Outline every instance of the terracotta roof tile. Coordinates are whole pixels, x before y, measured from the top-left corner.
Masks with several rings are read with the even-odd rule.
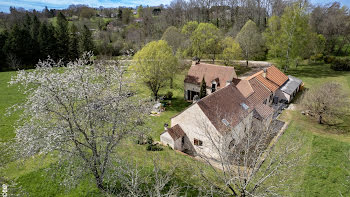
[[[180,138],[184,136],[185,136],[185,134],[181,127],[177,124],[176,125],[168,129],[168,132],[173,139],[175,141]]]
[[[258,105],[263,103],[264,101],[265,100],[270,98],[271,92],[264,86],[255,78],[249,80],[249,82],[254,91],[254,93],[246,99],[249,101],[251,109]]]
[[[189,83],[195,84],[199,85],[204,77],[206,82],[207,87],[211,87],[211,82],[215,80],[218,84],[219,85],[217,86],[222,88],[226,86],[226,82],[228,81],[232,81],[233,78],[237,78],[234,67],[225,66],[221,66],[212,64],[206,64],[202,63],[198,64],[192,65],[188,72],[188,74],[185,78],[184,82]]]
[[[266,74],[266,78],[275,83],[279,86],[282,86],[288,79],[288,77],[282,72],[277,68],[274,66],[270,66],[272,67],[267,68]]]
[[[255,110],[259,116],[265,119],[267,118],[274,113],[274,109],[264,104],[260,104],[256,106],[255,109]]]
[[[263,73],[264,73],[263,69],[262,71],[260,71],[252,75],[245,78],[245,80],[249,80],[257,76],[262,74]]]
[[[262,74],[258,75],[255,78],[260,82],[267,88],[271,91],[274,92],[279,88],[279,86],[271,81],[262,76]]]
[[[236,86],[238,89],[242,94],[245,98],[249,97],[250,95],[254,93],[254,91],[250,84],[248,80],[241,80]]]

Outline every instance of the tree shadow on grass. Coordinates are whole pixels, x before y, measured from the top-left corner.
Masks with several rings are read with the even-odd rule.
[[[315,78],[334,77],[350,75],[350,72],[342,71],[335,71],[330,68],[330,65],[326,64],[313,64],[311,65],[301,65],[295,68],[290,68],[286,73],[286,74],[295,76],[296,77],[306,77]]]

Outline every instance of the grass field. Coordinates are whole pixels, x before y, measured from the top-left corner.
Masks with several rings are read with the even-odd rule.
[[[318,125],[316,121],[300,114],[300,112],[285,110],[280,118],[285,121],[292,120],[286,133],[300,135],[305,141],[298,154],[307,156],[303,161],[302,166],[298,167],[298,173],[290,175],[295,186],[289,190],[285,190],[283,196],[339,196],[340,192],[343,196],[350,196],[350,192],[346,182],[347,178],[346,169],[350,169],[350,162],[346,159],[346,155],[350,150],[350,133],[349,135],[350,121],[349,114],[344,115],[344,123],[331,127],[323,125]],[[37,157],[26,160],[23,165],[17,165],[17,162],[9,164],[2,169],[0,167],[0,176],[15,180],[22,187],[27,191],[30,196],[101,196],[93,182],[90,182],[88,177],[74,189],[67,194],[60,185],[61,178],[53,180],[47,177],[45,170],[47,166],[51,165],[54,159],[50,158],[41,159],[41,157]],[[118,149],[118,153],[124,158],[144,166],[147,171],[153,167],[153,159],[158,160],[165,171],[173,166],[177,166],[175,178],[182,184],[186,184],[195,185],[200,183],[200,177],[195,173],[198,169],[195,165],[205,165],[188,157],[167,148],[159,152],[149,152],[145,150],[146,146],[136,145],[129,141],[125,141]],[[18,113],[8,117],[4,116],[7,108],[14,104],[25,100],[24,95],[19,92],[15,87],[8,87],[7,83],[15,72],[0,72],[0,140],[5,141],[14,137],[14,131],[13,126],[18,118]],[[328,65],[313,65],[301,66],[289,70],[288,73],[300,78],[304,80],[306,88],[310,88],[326,81],[336,81],[340,83],[344,86],[344,90],[350,93],[350,72],[337,72],[330,70]],[[169,123],[171,117],[177,114],[189,105],[183,99],[183,85],[184,73],[176,76],[175,82],[173,91],[166,87],[159,94],[164,94],[169,90],[174,93],[174,98],[171,105],[162,113],[160,117],[152,117],[148,125],[151,129],[151,134],[155,140],[159,140],[159,135],[163,130],[164,123]],[[144,86],[139,86],[139,93],[149,97],[150,91]],[[282,141],[287,139],[285,134],[281,139]]]

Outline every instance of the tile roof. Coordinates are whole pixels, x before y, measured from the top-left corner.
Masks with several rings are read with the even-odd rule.
[[[238,89],[242,94],[245,98],[249,97],[250,95],[254,93],[254,91],[250,84],[248,80],[241,80],[236,86]]]
[[[188,72],[188,74],[185,78],[184,82],[189,83],[195,84],[199,85],[204,77],[206,82],[207,87],[211,87],[211,82],[215,80],[218,84],[218,87],[225,87],[227,81],[232,81],[233,78],[237,78],[234,67],[225,66],[221,66],[212,64],[207,64],[202,63],[198,64],[192,65]]]
[[[265,119],[274,113],[274,109],[264,104],[257,104],[259,105],[255,106],[255,112],[256,112],[258,116],[263,117],[261,118]],[[258,118],[259,120],[260,118],[256,116],[256,114],[253,115]]]
[[[168,129],[167,131],[173,139],[175,141],[180,138],[184,136],[185,136],[185,134],[181,127],[177,124],[176,125]]]
[[[282,86],[288,79],[288,77],[282,72],[277,68],[274,66],[270,66],[272,67],[267,68],[266,74],[266,78],[278,85],[278,86]]]
[[[247,99],[249,101],[250,105],[251,108],[255,108],[255,106],[256,106],[263,103],[264,101],[265,100],[270,98],[271,92],[264,86],[255,78],[251,79],[250,78],[249,83],[250,83],[252,88],[253,88],[254,93],[250,95]]]
[[[227,127],[224,122],[228,122],[233,128],[235,126],[253,110],[251,109],[244,110],[241,104],[245,102],[248,106],[250,105],[244,97],[236,87],[232,84],[223,88],[223,89],[219,90],[197,102],[198,105],[214,126],[219,132],[223,134],[227,131]],[[228,121],[224,121],[225,118]]]
[[[232,84],[237,85],[241,80],[242,79],[234,78],[232,80]]]
[[[264,75],[260,74],[255,77],[259,82],[260,82],[267,88],[272,92],[275,92],[279,87],[278,85],[269,80],[262,76]]]

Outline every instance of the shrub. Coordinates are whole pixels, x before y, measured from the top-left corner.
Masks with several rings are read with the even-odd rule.
[[[164,149],[158,145],[149,144],[146,149],[148,151],[161,151]]]
[[[315,55],[314,55],[310,57],[310,60],[314,62],[319,61],[321,61],[325,59],[322,53],[320,53]]]
[[[147,139],[147,143],[150,145],[154,144],[153,143],[153,139],[150,135]]]
[[[169,90],[165,96],[165,98],[171,100],[173,96],[173,92],[170,91]]]
[[[324,62],[328,64],[332,63],[336,58],[337,57],[333,56],[327,55],[328,56],[324,56]]]
[[[350,71],[350,59],[349,57],[345,58],[338,58],[340,57],[336,58],[335,59],[332,63],[331,65],[331,69],[335,70],[336,71]]]

